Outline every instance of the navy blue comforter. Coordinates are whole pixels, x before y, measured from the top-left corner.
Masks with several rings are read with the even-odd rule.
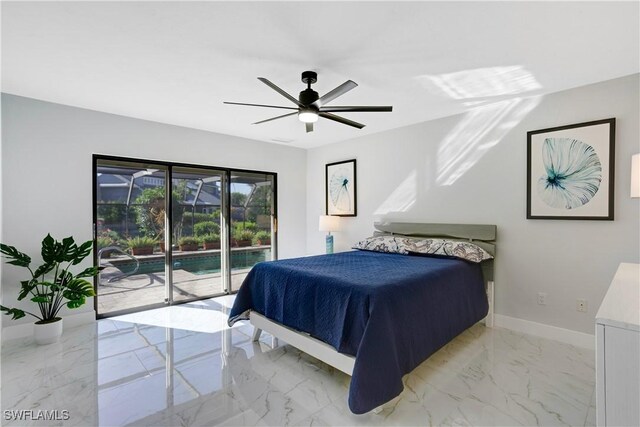
[[[349,391],[349,406],[352,412],[359,414],[367,412],[397,396],[403,389],[402,378],[432,354],[460,333],[487,315],[488,307],[480,266],[461,260],[359,251],[259,263],[253,267],[238,292],[229,319],[230,326],[237,320],[248,318],[248,310],[254,310],[279,323],[307,333],[331,345],[339,352],[355,356],[355,364]]]

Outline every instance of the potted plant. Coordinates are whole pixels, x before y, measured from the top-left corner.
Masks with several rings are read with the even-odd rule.
[[[251,246],[252,240],[255,234],[255,233],[249,230],[243,229],[235,230],[233,236],[237,246],[242,247]]]
[[[122,242],[122,238],[117,232],[112,230],[108,228],[103,228],[99,230],[96,240],[98,252],[99,251],[104,248],[112,246],[118,247]],[[102,252],[101,257],[104,258],[109,258],[111,255],[111,251],[107,250]]]
[[[62,318],[57,315],[64,305],[71,309],[78,308],[86,302],[86,298],[95,295],[93,284],[84,279],[96,276],[102,268],[89,267],[75,275],[70,271],[71,267],[80,263],[90,254],[93,242],[90,240],[78,246],[72,237],[65,238],[60,242],[55,240],[48,234],[42,241],[41,255],[44,263],[35,269],[31,269],[31,258],[26,254],[19,251],[14,247],[0,243],[0,252],[9,260],[8,264],[25,268],[29,271],[31,278],[27,280],[21,281],[21,287],[17,300],[20,301],[29,296],[31,301],[37,304],[40,315],[16,308],[10,308],[0,305],[0,311],[12,316],[14,320],[30,315],[38,319],[35,323],[34,330],[35,341],[39,344],[49,344],[57,341],[62,333],[63,325]]]
[[[181,251],[197,251],[199,246],[198,241],[198,239],[194,237],[183,237],[178,240],[179,247]]]
[[[147,255],[152,255],[153,253],[154,247],[157,242],[154,238],[143,236],[136,237],[127,239],[127,245],[130,250],[134,256]]]
[[[203,244],[204,250],[220,249],[220,237],[218,234],[214,233],[210,233],[205,235],[200,238],[200,240]]]
[[[96,238],[97,247],[98,251],[102,250],[103,249],[114,245],[114,243],[111,238],[102,236],[100,236]],[[111,254],[111,250],[104,250],[101,255],[102,258],[109,258]]]
[[[271,233],[267,231],[263,230],[261,230],[256,233],[253,239],[253,244],[259,246],[266,245],[270,245],[271,243]]]
[[[243,222],[235,222],[234,224],[234,228],[241,230],[249,230],[253,232],[257,232],[257,224],[254,222],[249,221],[245,221]]]

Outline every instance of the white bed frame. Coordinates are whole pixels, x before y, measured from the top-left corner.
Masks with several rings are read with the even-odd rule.
[[[250,311],[250,323],[254,327],[253,342],[258,341],[263,330],[274,336],[273,346],[275,347],[280,339],[302,351],[351,376],[353,372],[355,357],[340,353],[331,346],[307,334],[285,326],[266,317],[256,312]],[[495,257],[496,225],[440,224],[392,223],[376,223],[377,234],[398,234],[410,236],[447,238],[470,241],[482,247]],[[493,327],[494,321],[494,299],[493,260],[483,262],[483,271],[489,306],[488,315],[482,320],[487,327]]]

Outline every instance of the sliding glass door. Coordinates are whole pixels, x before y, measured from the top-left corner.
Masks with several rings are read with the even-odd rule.
[[[94,186],[95,264],[104,268],[96,280],[96,308],[99,317],[103,317],[214,296],[237,291],[250,268],[258,262],[276,259],[276,174],[120,158],[108,156],[94,156]]]
[[[271,243],[275,241],[274,236],[274,182],[272,175],[249,172],[235,172],[231,174],[230,185],[230,226],[231,242],[230,263],[231,285],[232,291],[237,291],[248,273],[252,266],[259,262],[275,259],[276,255]]]
[[[97,300],[96,309],[98,313],[108,313],[132,310],[164,304],[166,296],[166,273],[162,242],[165,231],[165,187],[168,171],[166,166],[150,163],[132,162],[128,163],[101,161],[96,168],[95,202],[96,264],[104,268],[97,278]]]
[[[186,301],[224,293],[228,287],[222,270],[223,258],[223,246],[221,240],[225,217],[222,213],[226,174],[222,171],[192,168],[176,167],[172,169],[172,248],[171,255],[173,294],[173,301]]]

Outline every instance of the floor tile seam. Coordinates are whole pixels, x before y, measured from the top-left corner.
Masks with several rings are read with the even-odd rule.
[[[587,421],[589,414],[589,410],[592,406],[591,407],[591,403],[596,392],[595,387],[594,387],[590,397],[588,407],[587,405],[587,410],[585,414],[585,418],[583,424],[583,426],[586,426]]]

